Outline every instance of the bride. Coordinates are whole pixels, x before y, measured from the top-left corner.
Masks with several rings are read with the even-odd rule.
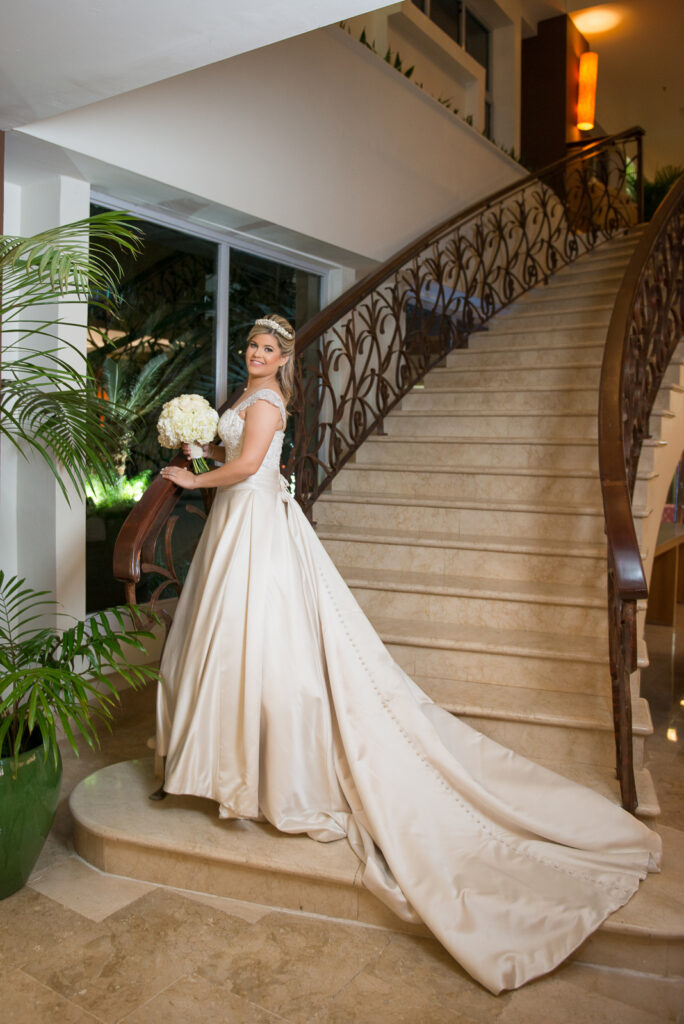
[[[162,659],[157,718],[157,750],[166,757],[163,792],[196,795],[217,801],[221,817],[265,819],[282,832],[303,833],[323,842],[346,838],[364,865],[363,884],[405,921],[423,921],[456,959],[492,993],[516,987],[560,964],[611,913],[627,901],[660,859],[660,837],[617,805],[488,739],[436,705],[393,661],[337,571],[280,475],[280,456],[293,377],[294,331],[281,316],[258,319],[249,333],[246,356],[248,383],[242,398],[219,419],[218,432],[224,447],[208,445],[204,453],[223,465],[201,476],[202,486],[218,490],[189,572]],[[167,466],[161,474],[182,488],[196,488],[200,482],[188,469]]]

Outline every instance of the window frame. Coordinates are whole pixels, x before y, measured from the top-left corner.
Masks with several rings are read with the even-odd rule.
[[[236,249],[316,275],[320,276],[320,304],[322,309],[330,300],[330,276],[332,271],[339,269],[339,265],[303,255],[276,244],[263,242],[233,230],[199,225],[189,219],[137,203],[124,201],[99,190],[91,189],[90,202],[112,210],[129,211],[142,219],[179,232],[215,243],[217,247],[216,271],[217,275],[216,308],[214,348],[214,368],[216,384],[215,400],[218,407],[226,401],[228,394],[230,251]]]

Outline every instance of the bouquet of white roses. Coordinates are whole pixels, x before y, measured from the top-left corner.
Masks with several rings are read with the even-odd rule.
[[[164,403],[158,422],[158,442],[164,447],[171,449],[179,448],[184,444],[190,444],[190,453],[195,473],[207,472],[209,467],[203,457],[202,446],[211,442],[217,434],[218,414],[204,397],[196,394],[184,394]]]

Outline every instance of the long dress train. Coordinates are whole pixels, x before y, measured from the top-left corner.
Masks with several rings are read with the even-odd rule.
[[[215,799],[222,817],[265,818],[283,832],[304,833],[321,842],[346,838],[364,864],[363,883],[403,920],[423,921],[456,959],[492,993],[516,987],[561,963],[609,914],[628,900],[648,871],[659,869],[660,837],[617,805],[499,745],[440,708],[394,662],[343,581],[281,477],[278,466],[284,433],[278,430],[259,471],[243,482],[218,490],[183,590],[162,660],[157,719],[157,750],[167,756],[165,790]],[[285,412],[274,391],[263,388],[223,415],[218,427],[229,460],[240,452],[244,424],[238,413],[255,400],[267,400]]]

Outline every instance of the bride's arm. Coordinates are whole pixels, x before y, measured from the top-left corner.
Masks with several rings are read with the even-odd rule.
[[[246,479],[257,471],[261,465],[276,431],[282,428],[282,419],[280,411],[267,401],[257,401],[246,410],[245,420],[244,439],[240,455],[235,459],[218,468],[197,476],[188,470],[178,467],[168,466],[163,469],[161,475],[177,485],[186,489],[230,486]]]

